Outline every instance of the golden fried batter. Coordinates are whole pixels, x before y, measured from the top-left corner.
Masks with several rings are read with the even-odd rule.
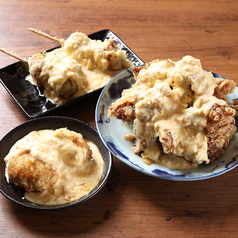
[[[14,156],[9,159],[9,162],[7,167],[7,171],[10,181],[16,185],[24,188],[28,192],[37,192],[45,190],[51,188],[56,182],[58,178],[57,172],[53,169],[51,165],[33,157],[32,156],[30,150],[22,150],[19,154]]]
[[[205,128],[205,134],[208,140],[207,142],[208,144],[208,156],[210,160],[210,162],[212,162],[219,156],[224,153],[227,146],[228,146],[230,137],[234,134],[235,126],[234,127],[235,122],[234,118],[235,112],[235,110],[231,108],[227,105],[221,106],[214,104],[211,109],[208,115],[207,116],[207,124]]]
[[[225,100],[227,100],[226,96],[234,91],[235,87],[236,87],[236,83],[234,81],[226,79],[219,78],[215,78],[217,79],[217,85],[214,90],[214,94],[213,95],[217,98]]]

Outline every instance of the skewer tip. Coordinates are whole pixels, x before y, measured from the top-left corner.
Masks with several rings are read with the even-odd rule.
[[[13,52],[11,52],[8,50],[4,48],[0,47],[0,51],[10,56],[19,60],[23,62],[27,62],[26,63],[28,62],[27,59],[20,56]]]
[[[47,38],[57,42],[61,44],[62,45],[63,45],[64,41],[63,39],[58,39],[57,37],[53,36],[50,35],[46,33],[41,31],[42,30],[38,30],[30,27],[27,29],[32,32]]]

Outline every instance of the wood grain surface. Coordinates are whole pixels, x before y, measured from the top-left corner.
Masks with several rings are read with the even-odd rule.
[[[0,46],[11,50],[24,57],[49,49],[58,44],[28,31],[28,27],[36,28],[55,36],[66,39],[72,32],[79,31],[89,34],[104,29],[110,29],[120,37],[145,63],[155,59],[169,58],[176,61],[186,55],[191,55],[201,60],[204,69],[210,70],[238,82],[238,5],[236,0],[176,0],[172,1],[166,0],[129,0],[114,1],[110,0],[91,1],[81,0],[7,0],[0,0]],[[0,194],[0,237],[102,237],[117,237],[144,238],[165,237],[212,237],[238,237],[238,173],[235,169],[221,176],[207,180],[192,182],[177,182],[157,179],[140,173],[130,168],[115,157],[111,175],[106,185],[95,197],[83,204],[62,210],[48,211],[40,211],[23,207],[12,202]],[[24,121],[28,120],[5,89],[0,84],[0,139],[4,136],[7,132]],[[94,112],[98,94],[88,100],[53,113],[53,115],[62,115],[77,118],[95,126]],[[0,52],[0,69],[16,61],[16,60]]]

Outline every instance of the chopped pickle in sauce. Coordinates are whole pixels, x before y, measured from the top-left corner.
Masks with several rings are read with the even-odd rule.
[[[234,116],[236,112],[227,104],[226,95],[232,92],[236,86],[234,81],[214,77],[212,73],[202,69],[201,61],[190,56],[186,56],[177,62],[170,60],[155,60],[147,64],[143,67],[134,68],[133,71],[136,82],[128,89],[123,90],[121,97],[111,104],[108,111],[109,116],[114,117],[132,125],[132,135],[125,135],[125,139],[130,140],[134,142],[133,149],[134,153],[140,155],[146,164],[157,163],[173,169],[185,169],[194,168],[203,163],[206,164],[212,163],[217,157],[224,153],[230,138],[236,130]]]

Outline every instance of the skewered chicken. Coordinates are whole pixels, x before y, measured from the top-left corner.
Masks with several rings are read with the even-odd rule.
[[[33,77],[29,79],[34,85],[44,87],[45,91],[44,93],[46,97],[53,100],[58,103],[63,102],[77,93],[77,96],[83,95],[87,93],[87,82],[86,77],[82,70],[82,65],[78,64],[76,60],[67,56],[61,49],[57,49],[48,53],[38,54],[33,56],[28,59],[29,69],[30,75]]]
[[[0,50],[11,55],[12,56],[28,63],[30,75],[27,79],[34,85],[43,87],[45,90],[44,92],[46,97],[54,101],[55,103],[60,104],[71,99],[75,98],[105,86],[110,79],[121,71],[133,66],[133,63],[127,59],[126,51],[122,50],[121,47],[116,45],[114,41],[106,39],[103,41],[90,39],[86,34],[78,32],[72,33],[66,40],[58,39],[40,31],[30,28],[29,30],[53,40],[58,41],[62,47],[49,52],[40,53],[26,59],[20,57],[3,49]]]

